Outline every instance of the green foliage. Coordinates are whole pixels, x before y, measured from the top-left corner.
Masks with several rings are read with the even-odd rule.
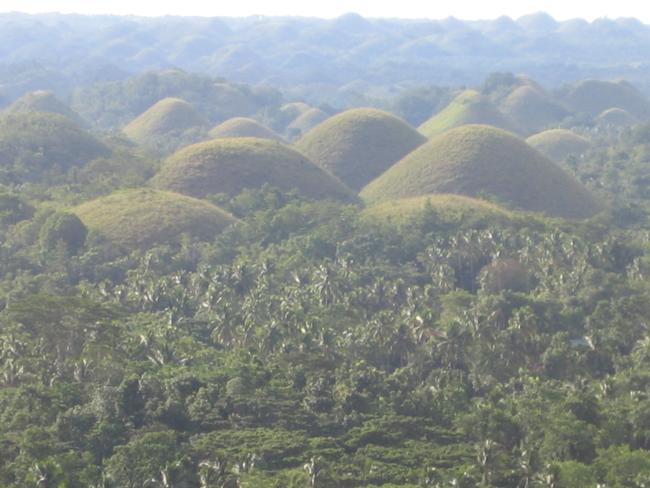
[[[78,254],[84,246],[87,234],[87,228],[77,216],[71,213],[57,212],[48,217],[41,228],[39,238],[41,246],[44,251],[53,251],[58,245],[62,244],[67,252],[72,255]]]

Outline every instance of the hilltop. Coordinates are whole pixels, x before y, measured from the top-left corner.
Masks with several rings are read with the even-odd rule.
[[[329,118],[328,114],[321,110],[316,108],[310,108],[310,109],[300,114],[292,121],[291,121],[287,127],[286,132],[290,137],[300,137],[308,133],[312,129]]]
[[[211,138],[251,137],[263,138],[278,141],[282,141],[281,137],[270,129],[253,119],[244,117],[237,117],[228,120],[218,125],[212,129],[208,133]]]
[[[543,212],[549,215],[571,218],[584,218],[599,212],[600,206],[591,193],[554,163],[513,134],[490,126],[470,125],[452,130],[433,139],[407,156],[362,190],[361,196],[366,202],[373,203],[399,198],[412,197],[434,193],[451,193],[472,196],[489,195],[500,201],[524,210]]]
[[[595,118],[597,122],[602,125],[616,127],[626,127],[635,125],[640,123],[640,120],[629,112],[620,108],[611,108],[604,111]]]
[[[80,115],[75,112],[67,105],[58,99],[53,92],[42,90],[30,92],[13,102],[5,111],[7,113],[25,113],[40,112],[58,114],[66,117],[81,126],[87,125]]]
[[[123,246],[128,249],[145,248],[178,240],[182,234],[188,234],[198,239],[210,240],[223,229],[237,220],[232,216],[218,207],[207,202],[175,193],[150,189],[134,189],[114,193],[82,204],[72,209],[88,229],[95,231],[114,245]]]
[[[336,176],[353,189],[359,189],[386,170],[394,163],[425,142],[425,138],[402,120],[386,112],[374,109],[353,109],[332,117],[317,126],[295,143],[296,148],[311,160]]]
[[[417,130],[429,139],[450,129],[469,124],[485,124],[516,132],[518,130],[514,121],[504,114],[486,97],[474,90],[466,90],[457,96],[448,106],[425,122]]]
[[[169,97],[159,101],[136,118],[123,128],[124,134],[132,140],[141,144],[150,144],[160,140],[179,136],[185,131],[192,129],[207,126],[207,120],[197,112],[195,108],[187,102],[178,98]]]
[[[261,188],[265,183],[284,191],[295,189],[302,195],[312,198],[328,198],[348,200],[355,200],[353,193],[334,177],[310,161],[304,156],[286,145],[265,139],[251,138],[214,139],[183,148],[168,158],[154,179],[154,184],[159,187],[198,197],[219,193],[223,193],[233,196],[245,189]]]
[[[563,161],[572,154],[578,156],[588,150],[591,146],[591,142],[586,138],[566,129],[550,129],[534,135],[528,138],[526,142],[533,147],[550,158],[556,161]]]
[[[535,133],[553,124],[556,124],[570,114],[569,112],[557,103],[546,93],[539,87],[529,84],[517,88],[510,93],[501,106],[502,111],[513,120],[522,131],[526,133]]]

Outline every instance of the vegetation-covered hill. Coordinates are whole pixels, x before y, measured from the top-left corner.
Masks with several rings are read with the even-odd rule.
[[[572,155],[579,156],[587,151],[592,145],[590,141],[586,138],[569,130],[563,129],[551,129],[531,136],[525,141],[530,145],[555,161],[563,161]]]
[[[650,100],[628,82],[620,81],[615,82],[596,80],[585,80],[564,89],[561,95],[566,104],[578,112],[582,112],[593,116],[597,116],[607,109],[618,108],[625,110],[634,116],[642,120],[650,120]]]
[[[429,139],[451,129],[468,124],[485,124],[516,132],[521,129],[517,128],[515,122],[502,113],[488,98],[473,90],[466,90],[455,98],[447,107],[422,124],[418,130]]]
[[[282,141],[281,137],[270,129],[253,119],[242,117],[237,117],[228,120],[218,125],[212,129],[208,133],[211,138],[248,137],[254,137]]]
[[[83,119],[67,105],[58,99],[55,94],[49,91],[40,90],[32,92],[26,94],[11,104],[6,110],[7,113],[28,113],[39,112],[59,114],[68,118],[81,126],[85,125]]]
[[[65,174],[69,168],[80,166],[96,158],[109,155],[110,151],[107,146],[86,132],[71,120],[61,115],[49,113],[14,113],[0,116],[0,166],[2,173],[0,179],[5,183],[18,183],[28,181],[37,181],[48,175],[58,175]]]
[[[286,131],[290,137],[299,137],[305,135],[312,129],[329,118],[329,115],[321,110],[316,108],[310,108],[310,109],[300,114],[288,124]]]
[[[339,178],[350,187],[357,190],[382,173],[394,163],[427,140],[402,120],[388,113],[373,109],[353,109],[334,116],[314,128],[295,144],[296,148],[313,161]]]
[[[191,105],[185,101],[177,98],[166,98],[157,102],[123,128],[123,132],[133,141],[144,144],[152,144],[158,141],[176,136],[186,131],[207,126],[207,120]]]
[[[205,240],[213,239],[218,233],[236,220],[230,214],[207,202],[179,194],[151,189],[137,189],[117,192],[79,205],[72,210],[82,221],[87,228],[96,232],[111,243],[123,249],[148,248],[155,245],[179,241],[183,234]]]
[[[159,187],[198,197],[222,193],[232,196],[237,195],[245,189],[255,189],[268,184],[284,191],[296,190],[302,195],[312,198],[330,198],[351,201],[355,199],[353,193],[334,177],[291,148],[278,142],[265,139],[249,138],[233,138],[229,139],[218,139],[193,145],[182,149],[168,158],[154,179],[154,184]]]
[[[612,127],[626,127],[635,125],[640,123],[640,120],[629,112],[620,108],[610,108],[599,114],[596,119],[599,124]]]
[[[379,202],[398,198],[413,197],[435,193],[451,193],[472,196],[488,195],[502,202],[524,210],[543,212],[549,215],[573,218],[583,218],[595,215],[602,207],[586,188],[555,164],[514,135],[493,127],[481,125],[469,125],[452,130],[433,139],[408,155],[362,190],[361,197],[368,202]]]
[[[536,87],[526,85],[517,88],[505,99],[501,107],[502,111],[511,118],[522,131],[526,133],[534,133],[553,125],[557,125],[564,118],[569,115],[569,112],[552,99],[548,94]]]

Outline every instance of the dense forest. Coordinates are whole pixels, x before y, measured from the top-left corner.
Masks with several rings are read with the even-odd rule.
[[[5,106],[0,113],[0,488],[330,488],[375,487],[638,488],[650,486],[650,103],[644,94],[644,65],[635,65],[634,82],[605,80],[630,74],[626,67],[650,39],[647,26],[629,20],[558,23],[543,15],[481,23],[372,21],[351,15],[330,22],[311,19],[136,19],[0,15],[0,91]],[[633,32],[576,65],[557,66],[548,52],[560,47],[539,41],[549,29],[579,53],[593,37],[606,44],[619,31]],[[322,93],[310,77],[312,58],[296,48],[343,56],[351,43],[358,47],[347,60],[320,66],[349,78],[332,80]],[[460,52],[478,44],[510,62],[496,65],[485,52],[480,66]],[[341,95],[362,71],[382,90]],[[399,90],[388,89],[399,71],[410,82]],[[262,51],[248,61],[244,51],[265,47],[277,53]],[[445,65],[438,78],[430,76],[437,62]],[[380,71],[358,59],[384,62]],[[413,74],[423,55],[432,62]],[[498,50],[503,43],[523,57]],[[511,74],[529,66],[531,76]],[[286,36],[296,44],[268,41]],[[485,74],[486,64],[504,71]],[[538,54],[522,65],[525,52]]]

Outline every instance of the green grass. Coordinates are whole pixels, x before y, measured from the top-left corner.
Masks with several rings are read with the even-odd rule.
[[[186,101],[176,98],[165,98],[155,104],[123,128],[124,134],[135,142],[144,143],[156,138],[170,134],[179,133],[192,128],[206,126],[208,121],[201,115]]]
[[[207,202],[175,193],[150,189],[137,189],[117,192],[82,204],[71,210],[80,218],[87,228],[98,233],[115,245],[127,248],[145,248],[155,244],[178,240],[182,234],[186,233],[200,239],[211,239],[223,229],[237,220],[230,214]]]
[[[545,93],[540,89],[530,85],[517,87],[504,101],[501,107],[502,111],[513,120],[522,131],[529,134],[537,132],[551,125],[556,124],[568,115],[568,111],[555,102]]]
[[[280,110],[286,117],[290,119],[294,119],[304,113],[308,111],[313,107],[303,102],[291,102],[281,106]]]
[[[360,195],[369,204],[395,199],[440,193],[460,194],[475,197],[485,195],[519,209],[545,213],[551,216],[570,218],[586,218],[596,213],[602,208],[588,190],[554,163],[511,133],[486,125],[469,125],[452,130],[435,138],[411,153],[363,189]]]
[[[488,99],[476,91],[472,90],[466,90],[455,98],[446,108],[426,121],[418,128],[419,132],[429,139],[456,127],[469,124],[486,124],[512,131],[517,131],[516,124],[505,115]]]
[[[611,108],[619,108],[627,111],[634,116],[643,120],[650,118],[650,102],[641,92],[625,81],[619,81],[615,82],[595,80],[584,80],[564,92],[564,101],[577,112],[587,113],[592,116],[597,116],[604,111]]]
[[[556,161],[563,161],[572,155],[578,156],[588,150],[591,146],[591,142],[586,138],[566,129],[550,129],[534,135],[526,139],[527,143],[550,158]]]
[[[216,126],[208,133],[211,138],[253,137],[268,139],[278,141],[283,141],[280,136],[270,129],[253,119],[244,117],[237,117],[228,120]]]
[[[178,151],[166,160],[158,174],[154,177],[153,184],[160,188],[198,197],[219,193],[235,196],[243,190],[261,188],[265,183],[284,191],[295,189],[304,196],[317,199],[328,198],[350,201],[358,200],[353,192],[333,176],[317,166],[295,150],[283,144],[265,139],[249,138],[214,139],[213,140],[192,145]]]
[[[452,225],[456,225],[460,223],[476,223],[481,221],[500,222],[508,222],[517,216],[516,212],[505,209],[494,203],[480,199],[468,197],[463,195],[447,194],[434,194],[386,201],[367,207],[362,212],[362,217],[397,224],[404,222],[419,214],[426,209],[434,214],[436,219],[442,223]]]
[[[25,113],[40,112],[57,114],[65,117],[82,126],[86,124],[81,117],[68,106],[57,98],[52,92],[40,90],[28,93],[18,99],[6,109],[6,113]]]
[[[37,180],[43,173],[64,172],[69,168],[82,165],[96,158],[110,155],[110,150],[106,145],[86,132],[71,120],[61,115],[49,113],[36,112],[34,113],[14,113],[0,117],[0,166],[24,174],[28,180]]]
[[[334,174],[350,187],[357,190],[379,175],[404,156],[425,142],[425,138],[401,119],[382,111],[373,109],[354,109],[339,114],[328,119],[314,128],[295,144],[296,148],[317,164]]]

